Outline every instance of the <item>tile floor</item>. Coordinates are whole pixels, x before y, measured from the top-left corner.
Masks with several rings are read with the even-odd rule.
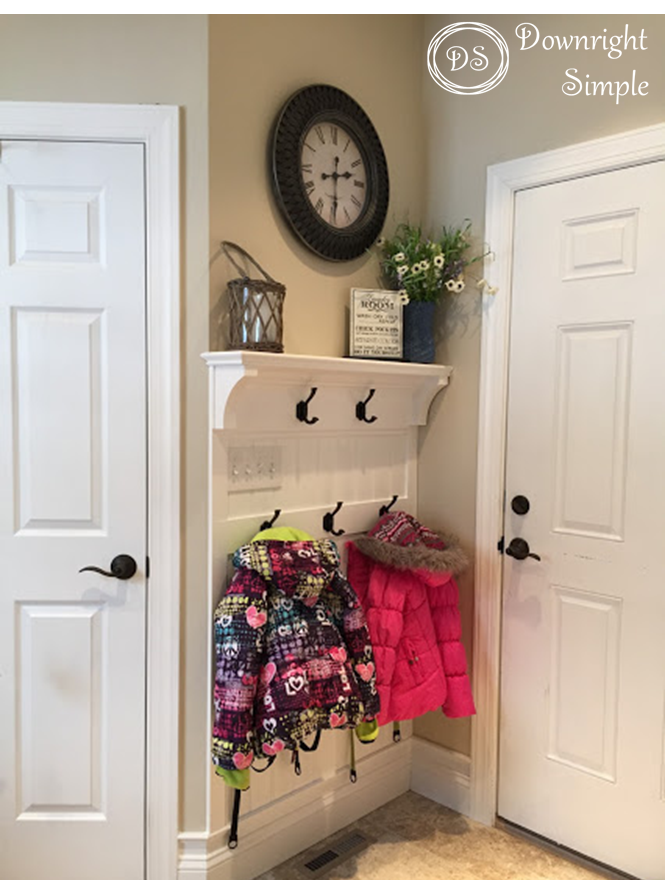
[[[302,873],[297,866],[318,854],[353,829],[357,829],[375,840],[371,846],[324,875],[322,880],[598,880],[601,876],[497,828],[488,828],[472,821],[413,792],[408,792],[308,850],[260,876],[257,880],[302,880],[308,872]]]

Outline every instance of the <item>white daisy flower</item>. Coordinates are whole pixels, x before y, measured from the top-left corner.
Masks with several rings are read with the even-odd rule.
[[[393,258],[395,262],[403,262],[407,259],[406,258],[405,254],[402,252],[398,252],[400,253],[395,254]]]
[[[401,266],[397,269],[397,274],[399,278],[402,278],[409,273],[409,267],[405,265]]]
[[[385,239],[382,235],[376,240],[376,244],[378,247],[382,247],[385,243]]]
[[[403,305],[407,305],[410,301],[409,296],[406,290],[402,289],[398,291],[400,295],[401,302]]]
[[[445,262],[444,259],[443,255],[438,255],[434,257],[434,265],[438,268],[443,268]]]
[[[431,264],[429,260],[422,260],[420,264],[423,271],[427,271],[429,269]]]
[[[415,263],[414,265],[410,267],[410,270],[413,275],[419,274],[421,272],[422,268],[421,263]]]
[[[465,282],[462,273],[455,278],[448,280],[445,285],[448,291],[455,293],[460,293],[464,290],[465,286]]]

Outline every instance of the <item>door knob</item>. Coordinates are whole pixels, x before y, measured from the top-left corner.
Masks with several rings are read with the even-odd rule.
[[[87,566],[79,570],[79,573],[87,571],[92,571],[108,577],[112,577],[122,580],[127,580],[133,577],[137,570],[137,565],[134,559],[128,555],[121,554],[115,557],[111,562],[109,572],[95,566]]]
[[[530,548],[528,543],[525,539],[516,537],[512,539],[505,551],[506,554],[520,561],[529,557],[541,562],[541,558],[539,555],[530,552]]]
[[[530,510],[530,503],[527,497],[523,495],[515,495],[511,501],[511,508],[514,513],[518,515],[525,515]]]

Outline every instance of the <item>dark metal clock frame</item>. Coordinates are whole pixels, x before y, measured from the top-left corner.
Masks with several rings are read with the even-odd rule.
[[[301,241],[319,256],[332,261],[348,261],[361,256],[377,239],[383,227],[389,202],[389,180],[386,159],[380,139],[369,117],[355,100],[338,88],[328,85],[314,85],[300,89],[289,98],[278,115],[273,128],[271,143],[271,166],[273,187],[277,203],[283,215]],[[360,214],[348,227],[336,228],[320,216],[308,198],[301,171],[302,153],[305,136],[317,122],[333,123],[346,130],[354,140],[363,158],[366,174],[366,198]]]

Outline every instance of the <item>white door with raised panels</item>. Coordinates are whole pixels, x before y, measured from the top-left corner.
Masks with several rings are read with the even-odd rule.
[[[662,257],[665,239],[665,162],[643,165],[523,191],[516,198],[506,486],[505,544],[520,538],[504,561],[499,816],[643,880],[665,878],[665,291]]]
[[[0,141],[0,874],[3,880],[141,880],[144,862],[146,465],[144,150],[141,144]],[[108,572],[114,559],[115,578],[80,569],[91,565]]]

